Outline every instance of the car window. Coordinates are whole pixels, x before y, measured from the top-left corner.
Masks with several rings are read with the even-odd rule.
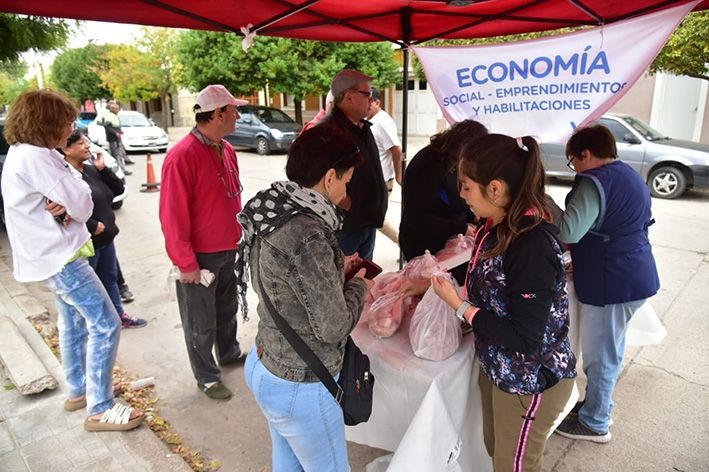
[[[236,121],[241,122],[253,121],[253,117],[251,113],[245,112],[240,112],[240,116],[238,120]]]
[[[258,110],[259,118],[262,122],[269,123],[289,123],[293,121],[288,115],[279,110],[275,109],[265,109],[261,110]]]
[[[623,120],[639,133],[644,136],[646,140],[653,141],[667,139],[667,136],[654,129],[647,124],[635,118],[629,117],[624,117]]]
[[[119,116],[120,122],[122,127],[148,127],[153,126],[144,115],[140,114],[120,114]]]
[[[629,133],[629,131],[626,127],[614,120],[608,119],[600,119],[599,122],[610,130],[614,137],[617,143],[625,143],[625,135]]]

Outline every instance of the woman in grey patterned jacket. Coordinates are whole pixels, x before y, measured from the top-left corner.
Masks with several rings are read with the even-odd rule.
[[[289,181],[277,182],[251,199],[238,218],[245,230],[238,261],[249,264],[252,278],[260,281],[273,306],[307,344],[336,379],[342,367],[345,342],[360,318],[369,281],[363,278],[363,270],[350,280],[345,282],[345,271],[356,262],[357,257],[345,258],[334,235],[342,226],[342,218],[336,206],[346,195],[346,185],[352,176],[359,158],[359,151],[353,141],[316,126],[300,136],[290,148],[286,171]],[[291,346],[276,325],[259,291],[259,322],[255,345],[247,359],[245,369],[246,381],[269,424],[272,442],[272,471],[349,471],[342,408]],[[245,280],[244,266],[237,269]]]

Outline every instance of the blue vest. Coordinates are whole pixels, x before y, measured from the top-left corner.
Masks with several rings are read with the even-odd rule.
[[[571,245],[574,283],[579,300],[583,303],[596,306],[601,306],[645,299],[657,293],[660,283],[648,236],[648,227],[654,223],[651,213],[651,200],[648,188],[638,173],[621,160],[578,174],[569,197],[582,179],[589,179],[595,184],[600,196],[600,213],[593,227],[578,243]]]

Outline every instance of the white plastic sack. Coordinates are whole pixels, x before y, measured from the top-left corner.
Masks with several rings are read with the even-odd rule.
[[[635,313],[629,322],[626,334],[626,345],[641,346],[658,344],[666,337],[667,332],[649,301],[646,301]]]
[[[456,352],[460,345],[462,338],[462,331],[460,321],[455,316],[454,310],[450,307],[435,293],[434,288],[430,287],[416,308],[410,324],[409,332],[410,344],[415,355],[420,358],[435,361],[441,361],[446,359]],[[450,274],[438,276],[446,278],[459,290],[457,283]]]

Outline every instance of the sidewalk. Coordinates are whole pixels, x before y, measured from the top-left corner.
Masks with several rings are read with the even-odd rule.
[[[118,472],[122,471],[187,472],[192,471],[180,456],[171,453],[146,425],[126,433],[89,433],[84,431],[85,411],[65,412],[62,406],[67,394],[61,366],[48,349],[40,353],[41,348],[33,346],[45,366],[61,385],[55,390],[27,396],[21,395],[7,378],[0,364],[0,374],[0,468],[2,472],[49,471],[73,472],[86,471]],[[13,281],[10,270],[4,262],[0,260],[0,308],[4,315],[26,311],[24,305],[37,303],[26,291],[23,286]]]

